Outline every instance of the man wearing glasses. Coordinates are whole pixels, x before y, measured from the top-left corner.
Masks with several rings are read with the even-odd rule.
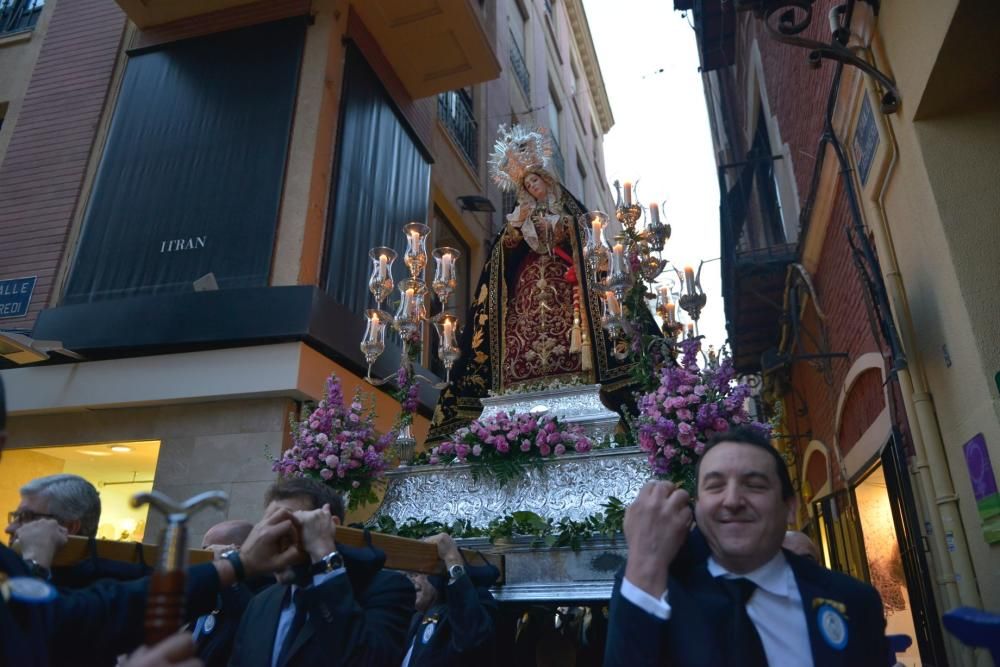
[[[58,474],[34,479],[20,489],[21,499],[18,509],[9,513],[6,531],[10,536],[10,544],[18,543],[25,559],[35,576],[49,579],[51,563],[47,554],[55,553],[52,545],[60,545],[65,542],[67,535],[96,536],[101,512],[101,504],[98,492],[91,483],[79,476],[70,474]]]

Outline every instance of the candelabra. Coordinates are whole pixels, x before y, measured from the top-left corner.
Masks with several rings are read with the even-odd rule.
[[[450,373],[453,365],[460,355],[457,344],[458,318],[448,311],[451,297],[457,288],[456,262],[460,256],[460,250],[448,247],[437,248],[430,254],[435,262],[435,273],[429,289],[423,277],[428,257],[425,244],[430,228],[422,223],[412,222],[403,227],[406,240],[404,261],[410,276],[396,284],[392,276],[392,266],[398,255],[392,248],[376,247],[369,252],[373,265],[368,287],[376,302],[376,308],[366,311],[367,325],[361,348],[368,366],[367,381],[377,386],[391,380],[395,375],[380,379],[372,377],[371,373],[374,363],[385,350],[385,332],[388,325],[397,331],[402,343],[401,366],[411,371],[410,346],[422,342],[423,323],[428,320],[433,324],[440,341],[438,355],[446,369],[446,382],[434,385],[441,389],[450,382]],[[441,303],[441,314],[428,318],[427,294],[432,291]],[[392,292],[398,286],[399,300],[395,313],[391,315],[383,309],[383,304]],[[424,381],[434,382],[423,376],[418,376]]]
[[[459,321],[449,310],[450,299],[458,286],[456,266],[461,251],[450,247],[438,247],[430,254],[436,264],[429,290],[424,278],[428,257],[426,243],[430,228],[422,223],[412,222],[403,226],[406,244],[403,260],[410,277],[394,283],[391,267],[399,255],[389,247],[373,247],[369,253],[373,265],[367,288],[376,301],[376,307],[366,311],[367,325],[360,347],[367,364],[366,381],[375,386],[380,386],[394,379],[401,384],[400,391],[421,380],[441,390],[450,383],[451,369],[460,356],[457,340]],[[438,355],[446,370],[446,378],[443,384],[415,372],[412,350],[423,342],[425,321],[432,323],[439,339]],[[399,371],[384,378],[372,377],[373,365],[384,351],[386,329],[390,326],[398,333],[402,346]],[[403,464],[412,457],[415,439],[411,436],[409,415],[405,406],[400,419],[396,443]],[[428,317],[427,298],[432,291],[441,304],[441,313]],[[400,299],[393,315],[388,312],[382,306],[397,287]],[[403,403],[413,398],[401,395]]]
[[[665,269],[667,261],[662,258],[662,252],[671,232],[670,225],[661,221],[657,203],[649,205],[649,220],[642,229],[637,226],[643,215],[643,207],[637,201],[633,202],[631,182],[624,185],[624,199],[619,195],[615,215],[621,226],[621,233],[616,236],[610,248],[603,235],[610,219],[603,212],[593,211],[581,217],[580,223],[586,238],[584,254],[589,284],[600,297],[602,305],[602,325],[614,339],[628,333],[630,318],[637,318],[637,313],[628,312],[629,296],[634,288],[641,287],[644,299],[646,295],[645,283],[653,284]],[[664,303],[662,315],[667,311]]]

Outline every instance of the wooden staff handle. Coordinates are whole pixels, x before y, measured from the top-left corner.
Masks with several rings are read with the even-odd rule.
[[[185,596],[186,574],[184,570],[167,572],[154,572],[151,576],[148,591],[144,623],[145,643],[150,646],[156,644],[174,634],[183,626],[185,618]]]

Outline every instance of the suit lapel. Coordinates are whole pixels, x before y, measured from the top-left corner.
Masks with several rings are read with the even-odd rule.
[[[841,650],[834,649],[822,636],[818,622],[818,605],[814,606],[813,601],[828,599],[832,594],[822,581],[822,570],[801,558],[786,551],[785,554],[792,569],[799,589],[806,618],[813,658],[815,667],[832,667],[846,664],[846,648]],[[849,622],[847,632],[851,631]]]
[[[260,593],[262,598],[259,610],[259,616],[256,622],[249,623],[247,628],[251,630],[247,649],[242,652],[250,660],[249,664],[264,667],[270,667],[278,623],[287,586],[275,584]]]
[[[284,664],[290,663],[298,651],[300,651],[312,637],[314,633],[313,619],[307,619],[294,641],[289,651]],[[279,667],[284,667],[284,665],[279,665]]]

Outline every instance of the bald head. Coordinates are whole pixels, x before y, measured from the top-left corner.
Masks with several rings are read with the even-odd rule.
[[[202,542],[202,548],[207,548],[212,545],[234,545],[238,547],[243,543],[254,526],[250,522],[242,520],[230,520],[219,523],[213,526],[206,532]]]
[[[806,534],[799,531],[786,531],[782,544],[783,548],[805,558],[811,559],[818,563],[822,563],[820,551],[816,545]]]

